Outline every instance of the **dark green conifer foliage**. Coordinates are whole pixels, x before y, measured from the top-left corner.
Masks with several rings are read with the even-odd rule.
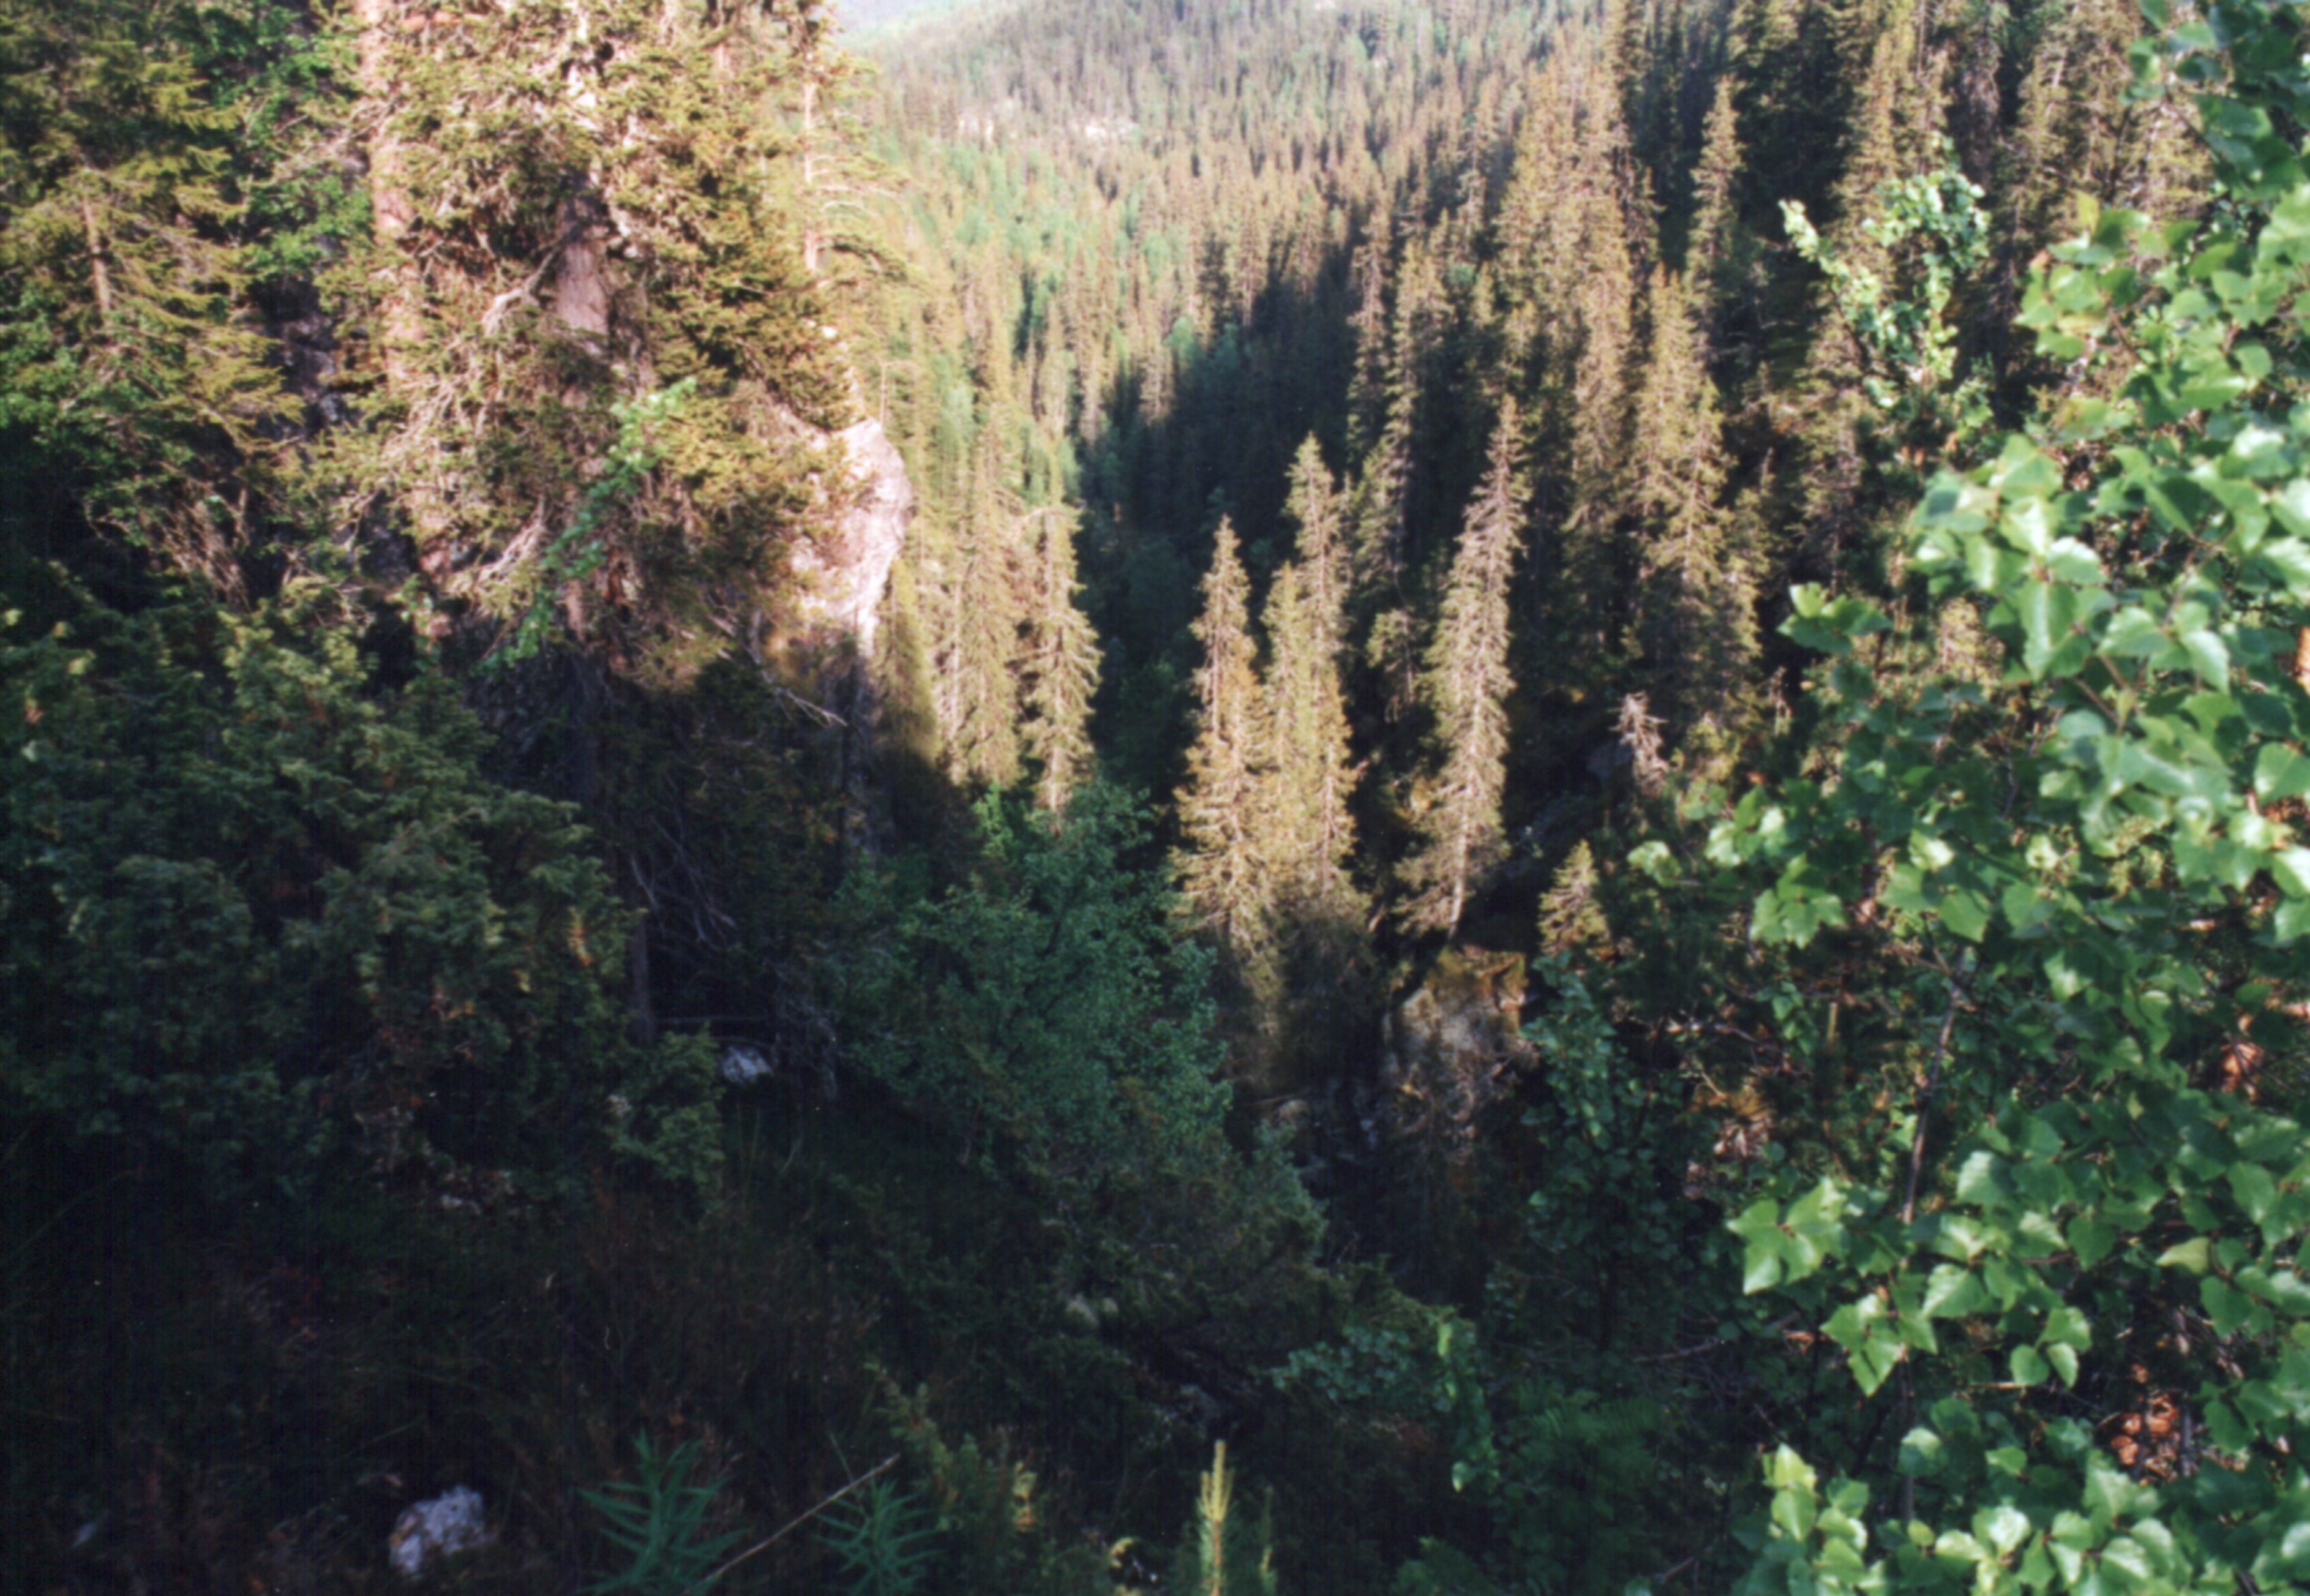
[[[1293,503],[1302,518],[1297,559],[1281,568],[1272,579],[1263,619],[1270,655],[1264,681],[1264,744],[1253,802],[1261,854],[1268,868],[1282,936],[1293,922],[1356,923],[1361,919],[1360,903],[1349,878],[1356,836],[1349,805],[1355,780],[1340,671],[1339,641],[1342,622],[1336,491],[1310,443],[1301,453]]]
[[[1034,769],[1037,802],[1048,812],[1063,812],[1072,792],[1091,773],[1096,762],[1088,731],[1091,702],[1099,683],[1099,656],[1097,634],[1077,603],[1074,518],[1072,513],[1054,506],[1034,516],[1033,612],[1029,620],[1022,740]]]
[[[1710,354],[1715,354],[1735,335],[1755,340],[1758,242],[1742,221],[1738,199],[1743,163],[1732,78],[1730,74],[1719,76],[1706,123],[1701,153],[1693,178],[1693,215],[1689,229],[1683,274],[1701,316]]]
[[[1249,584],[1231,521],[1222,516],[1215,535],[1211,562],[1202,586],[1205,602],[1193,630],[1203,655],[1194,680],[1195,737],[1188,753],[1188,776],[1176,800],[1182,842],[1176,866],[1185,922],[1213,942],[1240,971],[1252,972],[1264,962],[1264,914],[1272,894],[1259,856],[1255,805],[1262,754],[1262,702],[1248,623]]]
[[[1434,716],[1437,769],[1418,823],[1420,846],[1404,868],[1398,916],[1411,931],[1452,933],[1504,846],[1501,808],[1508,747],[1507,695],[1514,684],[1508,672],[1510,582],[1523,543],[1525,491],[1517,466],[1522,429],[1515,404],[1508,400],[1495,424],[1485,479],[1468,509],[1429,648],[1422,695]]]
[[[1873,0],[1847,18],[1844,74],[1852,86],[1841,168],[1828,199],[1831,245],[1857,269],[1881,273],[1889,265],[1889,252],[1864,226],[1880,211],[1879,194],[1885,185],[1931,165],[1941,120],[1937,72],[1921,48],[1917,0]],[[1825,285],[1814,285],[1809,316],[1813,332],[1802,370],[1793,385],[1804,413],[1792,460],[1806,541],[1787,555],[1802,571],[1842,581],[1871,578],[1887,513],[1872,464],[1873,417],[1861,385],[1864,354],[1837,315]]]
[[[22,580],[9,594],[56,619],[36,629],[17,607],[0,615],[0,679],[22,731],[0,768],[0,1120],[56,1145],[192,1173],[209,1192],[326,1184],[334,1165],[422,1194],[458,1188],[560,1195],[595,1161],[615,1158],[680,1182],[709,1186],[721,1158],[708,1053],[685,1037],[643,1055],[622,1037],[617,1002],[628,923],[570,806],[495,785],[479,771],[485,740],[444,676],[429,673],[392,703],[374,698],[350,629],[312,594],[237,618],[194,600],[130,617]]]
[[[1563,517],[1557,533],[1563,579],[1558,598],[1557,631],[1574,670],[1592,672],[1617,659],[1625,646],[1624,629],[1628,608],[1628,550],[1621,522],[1632,455],[1630,383],[1633,374],[1637,249],[1625,227],[1626,212],[1609,157],[1626,149],[1614,134],[1618,121],[1611,108],[1593,108],[1583,134],[1599,142],[1591,160],[1598,174],[1584,183],[1576,197],[1578,284],[1572,295],[1571,344],[1559,367],[1569,402]]]
[[[1635,405],[1634,435],[1640,442],[1630,470],[1628,504],[1637,522],[1642,587],[1643,645],[1654,687],[1653,701],[1680,737],[1706,721],[1725,734],[1740,731],[1752,688],[1758,653],[1753,584],[1725,508],[1717,406],[1684,282],[1663,270],[1654,272],[1649,295],[1650,346]]]
[[[252,265],[237,232],[253,160],[231,169],[243,112],[229,103],[229,86],[204,79],[193,56],[201,19],[189,5],[98,3],[87,4],[13,4],[0,17],[0,525],[13,537],[49,534],[41,510],[66,499],[92,526],[231,596],[243,594],[242,562],[263,535],[276,445],[289,409],[246,310]]]
[[[1028,615],[1026,552],[1018,544],[1020,528],[998,496],[992,444],[981,446],[973,461],[967,515],[959,536],[951,585],[941,606],[943,638],[936,656],[939,707],[952,774],[965,785],[1008,787],[1020,778],[1022,754],[1017,666]]]
[[[1598,872],[1591,844],[1585,838],[1575,844],[1554,876],[1541,906],[1538,926],[1541,951],[1559,957],[1595,956],[1604,951],[1610,941],[1610,928],[1597,902]]]
[[[1359,459],[1375,446],[1385,423],[1387,412],[1388,325],[1385,293],[1392,239],[1384,230],[1365,239],[1356,248],[1350,265],[1350,286],[1356,299],[1350,324],[1354,340],[1354,369],[1348,397],[1349,435],[1354,455]]]
[[[1422,239],[1409,244],[1398,273],[1383,378],[1381,426],[1358,478],[1354,506],[1354,568],[1359,586],[1393,590],[1404,574],[1413,479],[1420,465],[1417,451],[1425,386],[1440,335],[1443,310],[1437,262]]]
[[[1351,573],[1345,497],[1324,460],[1317,439],[1312,434],[1303,440],[1292,463],[1284,514],[1296,530],[1296,555],[1305,573],[1310,604],[1320,625],[1325,629],[1325,647],[1336,651],[1342,644]]]
[[[381,0],[355,4],[374,239],[336,279],[365,334],[347,377],[376,420],[365,431],[333,433],[321,475],[340,525],[355,525],[384,499],[401,514],[432,599],[504,620],[548,606],[568,636],[620,673],[676,683],[742,640],[791,622],[789,554],[821,526],[825,502],[809,475],[824,465],[798,425],[847,422],[853,398],[804,255],[811,230],[795,224],[799,180],[785,157],[816,136],[809,126],[836,60],[818,46],[819,0],[785,0],[729,13],[630,0],[598,6],[561,0],[506,11],[415,14]],[[621,412],[683,386],[684,403],[663,409],[649,466],[614,503],[588,504],[582,547],[550,560],[619,439]]]
[[[1538,74],[1515,146],[1514,162],[1495,226],[1498,255],[1495,280],[1510,359],[1522,369],[1547,351],[1561,350],[1572,283],[1577,280],[1576,188],[1580,145],[1568,53],[1558,51]]]
[[[864,1068],[954,1137],[966,1164],[983,1159],[1030,1178],[1093,1188],[1186,1170],[1225,1150],[1216,1134],[1226,1090],[1215,1077],[1210,1011],[1203,994],[1209,957],[1166,932],[1159,879],[1124,862],[1142,839],[1144,820],[1131,800],[1109,788],[1089,783],[1059,816],[991,794],[977,811],[985,856],[968,880],[937,897],[915,897],[902,873],[859,872],[845,901],[867,940],[836,978]]]

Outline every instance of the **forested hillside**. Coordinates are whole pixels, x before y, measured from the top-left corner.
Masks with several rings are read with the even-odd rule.
[[[821,0],[0,0],[0,1590],[996,1593],[2272,1592],[2310,1585],[2310,1141],[2301,1130],[2310,933],[2310,71],[2294,0],[1003,0],[925,8],[851,43]]]

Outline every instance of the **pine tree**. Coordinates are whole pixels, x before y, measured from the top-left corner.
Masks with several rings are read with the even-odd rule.
[[[1399,279],[1385,375],[1385,418],[1378,438],[1364,458],[1356,490],[1354,567],[1359,586],[1392,586],[1402,578],[1413,475],[1417,466],[1416,435],[1425,385],[1439,325],[1441,286],[1434,260],[1423,242],[1416,239],[1407,247]]]
[[[1350,571],[1347,534],[1345,499],[1324,459],[1316,438],[1312,433],[1303,440],[1291,465],[1284,515],[1297,527],[1297,558],[1306,574],[1310,603],[1327,635],[1327,646],[1335,652],[1342,641]]]
[[[1580,253],[1586,265],[1573,299],[1576,343],[1561,380],[1568,395],[1569,426],[1565,481],[1568,507],[1559,529],[1561,584],[1557,606],[1557,627],[1581,663],[1594,670],[1617,657],[1624,645],[1628,551],[1620,525],[1628,467],[1633,455],[1629,421],[1629,378],[1634,350],[1635,249],[1627,231],[1625,206],[1608,181],[1590,181],[1579,200]]]
[[[1744,562],[1730,544],[1730,520],[1724,509],[1718,410],[1683,282],[1662,270],[1654,272],[1650,292],[1651,345],[1636,404],[1635,434],[1643,440],[1630,468],[1629,505],[1638,522],[1646,651],[1671,725],[1681,733],[1706,717],[1725,732],[1734,729],[1750,690],[1758,652],[1751,584]]]
[[[1561,322],[1568,312],[1569,287],[1576,282],[1576,221],[1570,204],[1578,186],[1576,172],[1581,150],[1568,56],[1556,53],[1534,82],[1531,105],[1519,129],[1511,174],[1496,223],[1498,264],[1494,280],[1512,366],[1521,369],[1560,339]]]
[[[1356,839],[1348,804],[1354,783],[1348,724],[1334,646],[1336,614],[1327,614],[1314,572],[1303,557],[1276,572],[1263,618],[1272,655],[1264,682],[1263,748],[1253,808],[1258,854],[1266,865],[1278,906],[1287,916],[1339,918],[1352,916],[1356,902],[1348,873]]]
[[[1508,667],[1510,580],[1522,542],[1524,490],[1516,466],[1520,421],[1512,399],[1505,403],[1494,429],[1485,479],[1470,504],[1430,646],[1422,690],[1435,716],[1441,766],[1427,811],[1419,819],[1420,848],[1402,872],[1407,896],[1396,913],[1412,931],[1455,932],[1472,894],[1504,850],[1501,810],[1509,731],[1505,700],[1513,684]]]
[[[943,625],[936,661],[939,676],[938,704],[953,777],[967,784],[1007,787],[1017,782],[1022,769],[1017,670],[1022,632],[1028,624],[1022,555],[1017,545],[1018,528],[1001,503],[994,481],[994,449],[983,443],[973,463],[969,513],[958,534],[957,569],[942,607]]]
[[[1218,527],[1211,563],[1203,585],[1204,606],[1193,629],[1204,652],[1194,680],[1196,735],[1188,755],[1188,777],[1176,799],[1183,844],[1175,863],[1189,924],[1214,941],[1242,972],[1257,964],[1263,922],[1272,889],[1257,856],[1254,825],[1261,729],[1260,691],[1254,667],[1254,645],[1247,628],[1249,585],[1232,522],[1223,516]]]
[[[1029,621],[1022,738],[1027,754],[1036,763],[1036,802],[1053,814],[1063,812],[1072,792],[1091,772],[1095,759],[1089,735],[1090,707],[1099,682],[1099,654],[1096,631],[1078,604],[1073,516],[1048,508],[1038,515],[1034,552],[1035,577]]]
[[[1717,352],[1725,337],[1724,328],[1751,294],[1757,244],[1741,222],[1739,189],[1743,159],[1732,77],[1729,74],[1719,77],[1704,132],[1702,152],[1693,179],[1695,213],[1688,233],[1684,278],[1698,304],[1710,355]]]
[[[1575,844],[1559,868],[1541,902],[1538,924],[1542,951],[1559,956],[1591,955],[1610,942],[1610,928],[1595,898],[1599,874],[1589,841],[1584,838]]]

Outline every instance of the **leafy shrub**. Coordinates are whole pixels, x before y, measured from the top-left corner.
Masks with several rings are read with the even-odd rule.
[[[2310,285],[2310,185],[2299,139],[2309,101],[2297,7],[2219,0],[2197,12],[2143,6],[2167,32],[2135,48],[2140,95],[2190,94],[2214,157],[2217,197],[2201,223],[2084,207],[2085,232],[2033,275],[2022,317],[2047,360],[2079,365],[2078,388],[1982,465],[1936,478],[1914,516],[1914,559],[1942,612],[1978,610],[2002,650],[2002,681],[1879,670],[1904,623],[1857,599],[1799,588],[1787,636],[1827,654],[1818,691],[1839,743],[1830,777],[1752,791],[1715,828],[1706,854],[1754,892],[1750,937],[1792,950],[1848,938],[1896,954],[1906,1080],[1835,1159],[1784,1163],[1732,1223],[1745,1247],[1745,1284],[1836,1347],[1880,1446],[1843,1454],[1796,1432],[1774,1452],[1748,1593],[1937,1589],[2165,1592],[2297,1588],[2309,1577],[2310,1284],[2299,1269],[2309,1137],[2254,1078],[2262,1048],[2299,1047],[2292,1005],[2310,974],[2310,852],[2302,846],[2310,577],[2303,334],[2293,307]],[[2172,1441],[2126,1415],[2163,1409]]]

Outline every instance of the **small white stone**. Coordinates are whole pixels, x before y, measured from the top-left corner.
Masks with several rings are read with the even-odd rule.
[[[769,1064],[761,1053],[752,1047],[731,1046],[723,1051],[718,1068],[720,1078],[728,1084],[740,1086],[748,1085],[767,1076],[771,1072]]]
[[[447,1557],[480,1548],[493,1540],[485,1524],[482,1500],[477,1491],[460,1486],[438,1497],[419,1502],[402,1513],[388,1542],[389,1560],[404,1578],[413,1580],[422,1576]]]

